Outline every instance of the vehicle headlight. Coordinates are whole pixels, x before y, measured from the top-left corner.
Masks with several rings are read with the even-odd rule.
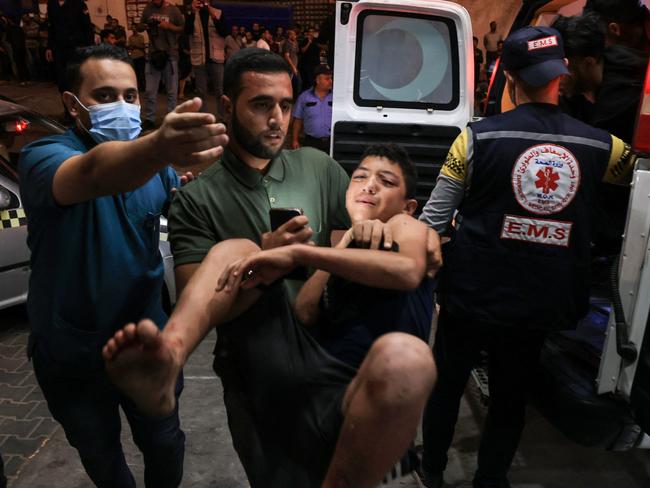
[[[6,189],[4,187],[0,186],[0,210],[5,209],[9,207],[11,203],[11,196],[10,192]]]

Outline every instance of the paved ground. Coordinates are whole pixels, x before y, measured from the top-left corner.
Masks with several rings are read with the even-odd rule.
[[[28,362],[25,351],[27,335],[24,323],[24,310],[21,306],[2,312],[1,324],[22,323],[24,325],[14,325],[0,332],[0,450],[3,454],[6,473],[11,479],[20,469],[27,459],[46,444],[51,436],[57,429],[57,424],[51,419],[45,403],[34,377],[31,366]]]
[[[81,467],[76,453],[67,443],[62,431],[49,417],[38,387],[34,385],[30,364],[25,362],[24,351],[28,327],[23,306],[0,311],[0,449],[6,462],[11,488],[85,488],[91,486]],[[650,454],[647,450],[616,453],[579,447],[566,440],[531,408],[526,430],[510,476],[515,488],[648,488],[650,479]],[[185,474],[182,487],[247,488],[248,484],[233,449],[227,427],[220,386],[211,369],[211,352],[215,337],[211,334],[195,353],[185,371],[186,385],[181,401],[181,422],[187,436]],[[474,387],[470,386],[462,403],[456,435],[450,454],[449,466],[445,475],[449,488],[468,488],[476,465],[476,453],[479,441],[479,427],[486,413]],[[123,441],[129,464],[141,487],[143,470],[142,458],[132,443],[127,428],[123,434]],[[419,486],[412,478],[407,477],[390,483],[391,488],[414,488]]]
[[[24,307],[0,311],[0,323],[12,325],[0,331],[0,377],[1,389],[0,398],[0,451],[4,455],[11,488],[82,488],[90,485],[74,450],[68,445],[62,430],[51,418],[39,390],[34,381],[31,365],[26,361],[25,348],[28,327]],[[184,487],[207,487],[232,488],[247,487],[245,476],[230,443],[221,396],[220,384],[211,369],[211,351],[216,337],[212,334],[199,348],[185,370],[186,385],[181,404],[182,423],[187,439]],[[124,423],[123,440],[129,464],[137,479],[139,486],[143,486],[143,458],[131,441],[128,426]]]

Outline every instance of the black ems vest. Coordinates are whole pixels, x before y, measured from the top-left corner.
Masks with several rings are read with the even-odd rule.
[[[513,111],[486,119],[471,126],[473,141],[473,173],[457,218],[458,228],[446,254],[441,286],[442,302],[453,315],[484,322],[549,330],[574,328],[588,308],[591,219],[597,185],[602,181],[611,152],[611,135],[586,125],[562,113],[556,106],[544,104],[523,104]]]

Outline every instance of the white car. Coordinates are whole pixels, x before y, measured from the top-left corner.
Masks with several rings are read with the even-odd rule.
[[[66,129],[53,119],[5,99],[0,99],[0,309],[23,303],[27,300],[28,285],[30,270],[29,266],[30,254],[26,243],[27,233],[27,224],[24,210],[21,203],[18,178],[18,161],[20,152],[23,146],[35,140],[50,135],[63,133]],[[161,232],[159,248],[163,258],[164,268],[163,305],[168,313],[175,302],[175,287],[173,269],[173,259],[167,237],[167,220],[161,216],[160,228]]]

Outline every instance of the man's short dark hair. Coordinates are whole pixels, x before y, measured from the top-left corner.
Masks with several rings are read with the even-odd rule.
[[[127,52],[124,48],[107,44],[100,44],[98,45],[84,47],[76,49],[72,58],[68,63],[66,69],[66,75],[67,85],[72,92],[77,93],[82,83],[81,67],[86,60],[91,59],[110,59],[124,62],[133,67],[131,59]]]
[[[389,143],[384,144],[375,144],[367,147],[363,153],[360,160],[362,161],[367,157],[379,157],[387,159],[396,164],[401,168],[405,184],[406,193],[405,198],[410,199],[415,198],[417,186],[417,169],[415,165],[412,161],[407,152],[401,145]]]
[[[598,14],[592,12],[588,12],[580,16],[565,17],[561,16],[554,22],[553,27],[559,31],[562,36],[564,43],[565,54],[568,58],[589,56],[598,59],[602,58],[605,46],[605,29]]]
[[[111,29],[102,29],[100,32],[100,39],[103,41],[107,39],[108,39],[109,35],[113,34],[114,35],[115,34],[113,30]]]
[[[645,7],[637,0],[588,0],[584,9],[584,13],[593,12],[599,15],[605,23],[616,22],[636,24],[644,21],[645,15]]]
[[[269,73],[286,73],[291,76],[291,69],[286,60],[277,54],[261,48],[247,48],[239,51],[231,56],[227,61],[225,65],[223,83],[224,94],[228,96],[231,100],[235,100],[243,88],[242,83],[242,75],[246,72]]]

